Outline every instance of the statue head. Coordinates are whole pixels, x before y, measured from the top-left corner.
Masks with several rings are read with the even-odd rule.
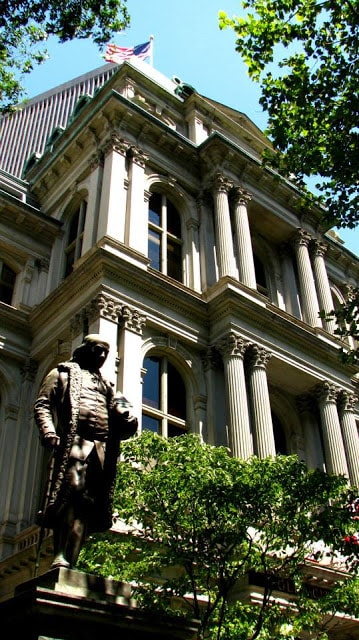
[[[76,362],[82,367],[94,371],[96,371],[100,369],[106,360],[110,347],[109,343],[98,334],[90,334],[85,336],[81,345],[74,350],[72,358],[72,361]]]

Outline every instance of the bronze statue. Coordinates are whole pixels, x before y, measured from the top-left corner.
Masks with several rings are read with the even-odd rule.
[[[119,393],[115,393],[112,385],[101,376],[100,369],[106,360],[110,345],[95,333],[85,337],[83,343],[74,352],[71,360],[60,364],[48,374],[44,380],[34,407],[34,414],[43,446],[53,449],[54,464],[48,501],[42,514],[42,526],[54,530],[54,559],[51,567],[74,567],[87,534],[91,532],[105,531],[112,526],[112,503],[120,441],[129,438],[137,432],[138,420],[130,414],[131,404]]]

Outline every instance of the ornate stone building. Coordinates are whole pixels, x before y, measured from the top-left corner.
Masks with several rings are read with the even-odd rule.
[[[144,62],[132,61],[115,68],[112,64],[29,102],[23,112],[1,122],[7,153],[0,176],[0,315],[1,321],[0,382],[0,582],[3,594],[9,593],[15,584],[32,576],[37,529],[34,523],[39,504],[44,466],[43,454],[32,418],[32,405],[43,376],[57,363],[67,359],[87,332],[101,332],[112,346],[103,371],[131,400],[142,429],[152,429],[167,437],[190,431],[200,434],[206,442],[229,446],[236,457],[297,453],[309,466],[346,475],[352,484],[359,485],[358,394],[357,368],[341,363],[334,322],[320,319],[319,310],[331,311],[359,285],[359,259],[345,248],[338,237],[321,225],[320,211],[299,209],[300,194],[289,181],[281,181],[260,163],[260,155],[269,142],[245,114],[203,96],[177,78],[168,80]],[[59,126],[56,108],[81,91],[85,93]]]

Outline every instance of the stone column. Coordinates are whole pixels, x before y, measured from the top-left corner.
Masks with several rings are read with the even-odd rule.
[[[271,355],[267,350],[253,343],[248,350],[246,360],[248,368],[250,395],[250,402],[252,417],[255,452],[260,458],[264,458],[268,456],[275,456],[276,452],[273,427],[267,379],[266,367]]]
[[[206,442],[212,445],[225,444],[226,439],[222,433],[223,437],[221,440],[217,426],[218,418],[216,414],[216,389],[218,390],[215,379],[216,371],[219,371],[222,366],[220,356],[215,348],[211,347],[201,353],[201,359],[206,378],[207,400],[206,423],[204,430],[206,435]]]
[[[238,275],[239,281],[252,289],[256,289],[257,285],[253,254],[251,234],[249,226],[248,213],[247,206],[252,196],[240,187],[236,187],[231,191],[234,207],[234,223],[236,234],[236,240],[238,271]]]
[[[323,468],[324,463],[324,459],[320,437],[319,426],[314,413],[314,400],[312,396],[308,394],[304,394],[297,398],[297,404],[302,424],[305,448],[305,455],[307,467],[310,469]]]
[[[327,382],[324,382],[316,386],[315,393],[318,401],[321,418],[326,467],[327,473],[349,477],[343,441],[337,408],[337,402],[338,390],[334,385]]]
[[[126,219],[125,242],[130,247],[138,251],[144,255],[147,255],[148,247],[148,212],[145,206],[145,166],[148,156],[139,148],[132,146],[129,151],[129,177],[127,201],[126,212]]]
[[[251,432],[244,371],[244,356],[247,345],[244,340],[231,332],[215,345],[223,359],[225,371],[225,384],[229,425],[229,446],[234,457],[244,459],[248,459],[253,453],[253,446]]]
[[[339,408],[339,413],[346,457],[348,467],[350,483],[359,488],[359,437],[354,412],[357,400],[356,396],[345,391],[344,391],[339,394],[338,402]]]
[[[231,193],[233,199],[234,209],[234,222],[236,234],[236,241],[239,281],[251,288],[256,289],[256,278],[253,253],[251,237],[248,216],[247,206],[252,196],[244,191],[241,187],[235,187]]]
[[[299,283],[301,294],[301,302],[304,319],[309,324],[314,327],[321,326],[321,321],[319,317],[319,306],[315,286],[313,274],[310,259],[308,247],[311,237],[304,229],[298,229],[294,242],[298,269]]]
[[[334,306],[329,283],[325,262],[324,256],[327,250],[327,245],[319,240],[313,240],[310,247],[313,261],[314,274],[318,297],[320,310],[324,310],[325,314],[327,314],[333,310]],[[335,324],[334,318],[328,320],[324,319],[322,320],[324,328],[329,332],[334,334]]]
[[[187,285],[197,291],[201,291],[200,257],[199,238],[199,222],[194,218],[190,218],[187,222],[187,227],[189,239],[188,248],[189,246],[188,255],[189,279]]]
[[[108,235],[122,242],[124,241],[125,220],[126,206],[126,193],[124,183],[126,172],[125,164],[126,154],[129,144],[114,132],[103,148],[104,158],[104,165],[101,195],[97,236],[96,240]]]
[[[233,186],[231,182],[221,174],[216,174],[213,184],[215,227],[217,254],[219,277],[228,276],[236,277],[236,273],[233,248],[232,230],[231,225],[228,195],[229,190]]]
[[[142,379],[141,374],[143,362],[143,358],[141,349],[142,343],[142,332],[146,322],[146,317],[127,305],[122,305],[119,314],[119,324],[120,328],[119,339],[119,358],[118,367],[117,386],[133,406],[133,414],[137,417],[140,423],[142,411]]]
[[[104,163],[104,155],[101,150],[97,150],[92,156],[89,161],[90,171],[88,192],[86,217],[83,235],[82,248],[82,252],[83,254],[93,247],[97,240],[98,236],[100,212],[101,195],[103,183]]]

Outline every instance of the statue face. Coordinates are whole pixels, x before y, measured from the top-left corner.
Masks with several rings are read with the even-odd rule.
[[[89,347],[89,358],[91,365],[94,369],[100,369],[103,365],[106,360],[108,354],[108,350],[104,346],[100,344],[94,344]]]

